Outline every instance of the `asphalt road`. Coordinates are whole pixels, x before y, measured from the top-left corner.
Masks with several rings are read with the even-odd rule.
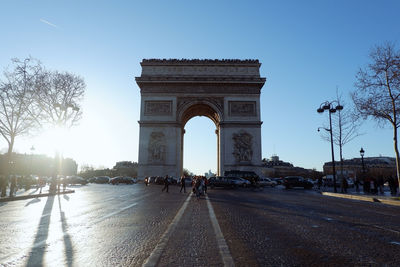
[[[170,186],[170,193],[161,192],[162,186],[152,185],[146,188],[143,184],[111,186],[91,184],[86,186],[74,187],[75,193],[71,194],[0,203],[0,265],[7,266],[209,266],[318,266],[400,266],[400,207],[324,196],[309,190],[286,190],[282,188],[266,188],[262,191],[217,189],[209,190],[207,198],[198,199],[188,193],[179,193],[179,187]]]

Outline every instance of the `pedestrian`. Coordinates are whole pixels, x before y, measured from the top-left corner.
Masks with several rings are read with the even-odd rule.
[[[1,197],[5,197],[6,195],[6,191],[8,183],[6,176],[2,175],[0,177],[0,185]]]
[[[163,193],[165,189],[168,194],[169,184],[169,178],[167,174],[164,179],[164,189],[163,187],[162,191]]]
[[[60,189],[61,183],[60,177],[57,176],[56,181],[57,185],[57,189],[58,193],[60,193]]]
[[[16,177],[14,174],[11,178],[10,190],[9,195],[11,197],[15,196],[14,195],[14,191],[16,191],[16,187],[17,183]]]
[[[203,177],[204,181],[204,193],[207,194],[207,189],[208,181],[206,177],[205,176]]]
[[[67,178],[63,178],[63,191],[67,190],[66,189],[67,183]]]
[[[182,188],[184,191],[185,194],[186,192],[186,185],[185,180],[186,182],[186,177],[183,175],[182,174],[180,182],[181,184],[180,192],[182,192]]]
[[[359,193],[359,189],[360,181],[358,177],[356,177],[355,181],[354,185],[355,183],[356,192]]]
[[[322,176],[319,176],[318,179],[318,184],[317,182],[318,188],[318,190],[320,190],[322,185]]]
[[[200,198],[202,188],[201,185],[201,177],[197,177],[195,184],[195,192],[198,199]]]
[[[384,179],[382,174],[381,174],[378,176],[377,183],[379,191],[380,194],[384,194]]]
[[[347,189],[348,185],[347,179],[344,177],[342,177],[341,184],[341,193],[347,193]]]

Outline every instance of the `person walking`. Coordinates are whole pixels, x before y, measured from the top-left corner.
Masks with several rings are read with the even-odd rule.
[[[165,189],[168,194],[169,184],[169,178],[167,174],[164,179],[164,189],[163,187],[162,191],[163,193]]]
[[[204,193],[207,194],[207,189],[208,181],[206,177],[205,176],[203,177],[204,181]]]
[[[16,177],[14,174],[11,178],[10,190],[9,195],[11,197],[15,196],[14,195],[14,191],[18,191],[16,190],[16,186],[17,184]]]
[[[182,175],[180,180],[181,186],[180,191],[181,193],[183,188],[184,192],[185,194],[186,192],[186,182],[185,184],[186,179],[184,175]]]
[[[1,197],[5,197],[6,195],[6,191],[8,183],[6,176],[2,175],[0,177],[0,185]]]
[[[317,184],[318,186],[318,190],[320,190],[322,185],[322,176],[320,176],[319,175]]]
[[[355,183],[356,192],[359,193],[359,189],[360,181],[358,177],[356,177],[355,180],[354,185]]]

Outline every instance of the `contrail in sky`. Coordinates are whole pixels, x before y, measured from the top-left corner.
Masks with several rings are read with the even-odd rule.
[[[40,21],[53,27],[58,28],[58,26],[54,24],[49,22],[49,21],[42,19],[40,19]]]

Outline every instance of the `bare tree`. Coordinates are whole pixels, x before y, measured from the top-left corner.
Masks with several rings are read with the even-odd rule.
[[[339,146],[340,166],[341,170],[341,174],[343,177],[343,149],[344,145],[348,143],[360,135],[358,130],[360,126],[360,122],[357,115],[355,115],[354,110],[351,106],[346,106],[346,108],[337,112],[337,116],[333,121],[335,131],[333,131],[333,139],[336,145]],[[341,95],[337,92],[337,100],[340,105],[344,106],[345,104]]]
[[[400,183],[399,155],[398,144],[398,130],[400,123],[399,117],[400,111],[400,51],[396,49],[392,43],[387,43],[383,45],[374,47],[371,51],[370,56],[371,61],[365,69],[360,69],[356,76],[356,81],[355,85],[356,89],[352,94],[353,100],[358,111],[364,118],[371,117],[376,120],[379,124],[383,125],[389,122],[392,126],[393,130],[394,148],[396,159],[397,178]]]
[[[40,84],[36,93],[37,104],[42,112],[41,120],[45,123],[53,127],[64,128],[62,129],[70,128],[78,123],[82,116],[81,102],[82,102],[86,85],[82,77],[66,72],[61,73],[56,71],[55,72],[47,71],[40,77]],[[57,149],[54,162],[53,178],[50,187],[50,192],[54,193],[56,190],[57,176],[62,169],[61,163],[62,163],[60,152]]]
[[[82,102],[86,85],[82,77],[66,72],[61,73],[59,72],[54,72],[46,71],[41,77],[40,81],[41,85],[39,88],[37,96],[38,103],[42,111],[42,120],[50,125],[58,127],[69,128],[76,125],[82,116],[81,102]]]
[[[15,141],[17,136],[29,134],[33,130],[38,128],[38,118],[40,111],[35,104],[35,92],[37,88],[37,79],[43,71],[41,64],[36,60],[31,58],[27,58],[22,61],[17,59],[12,59],[12,63],[11,67],[4,71],[4,80],[0,80],[0,133],[8,143],[8,160],[10,163]]]

